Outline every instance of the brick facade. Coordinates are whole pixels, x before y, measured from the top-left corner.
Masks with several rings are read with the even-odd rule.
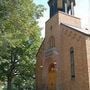
[[[90,35],[85,33],[84,31],[79,31],[80,28],[81,30],[81,26],[80,19],[70,15],[64,14],[66,13],[59,12],[58,13],[46,22],[45,38],[37,54],[36,72],[36,90],[89,90],[90,83],[89,85],[90,80],[89,76],[90,76],[90,40]],[[70,53],[70,48],[73,47],[74,49],[74,55],[75,73],[75,77],[73,80],[71,77],[71,70]],[[56,44],[55,45],[50,47],[50,37],[51,37],[53,36],[55,40],[53,40],[51,44]]]

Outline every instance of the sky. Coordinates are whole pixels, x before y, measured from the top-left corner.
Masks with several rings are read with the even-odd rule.
[[[89,21],[90,23],[90,0],[76,0],[75,12],[75,16],[81,18],[81,24],[82,28],[89,28],[90,29],[89,25],[90,27]],[[45,5],[43,6],[47,9],[46,10],[44,13],[44,17],[40,18],[39,21],[39,25],[42,29],[42,35],[44,38],[45,34],[45,23],[49,18],[49,8],[48,3],[47,5],[48,0],[34,0],[34,1],[37,5],[40,4]]]

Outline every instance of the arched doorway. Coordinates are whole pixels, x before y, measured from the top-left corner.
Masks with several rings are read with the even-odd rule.
[[[48,90],[56,90],[56,69],[55,64],[52,63],[52,65],[51,63],[48,69]]]

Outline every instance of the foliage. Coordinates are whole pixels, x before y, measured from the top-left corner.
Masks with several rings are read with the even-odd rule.
[[[16,88],[16,90],[29,90],[33,90],[33,89],[35,82],[35,56],[37,52],[38,48],[40,44],[41,39],[40,38],[40,29],[38,25],[37,19],[44,15],[41,13],[45,10],[43,6],[42,5],[38,5],[38,6],[33,3],[33,0],[0,0],[0,80],[6,83],[7,81],[7,90],[10,90]],[[23,89],[22,88],[23,86]]]

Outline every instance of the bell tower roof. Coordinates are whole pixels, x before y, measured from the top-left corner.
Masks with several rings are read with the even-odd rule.
[[[67,13],[68,15],[70,10],[71,11],[71,15],[74,15],[74,7],[76,4],[75,5],[75,0],[49,0],[48,3],[48,4],[50,8],[50,18],[55,15],[58,11],[61,11]]]

